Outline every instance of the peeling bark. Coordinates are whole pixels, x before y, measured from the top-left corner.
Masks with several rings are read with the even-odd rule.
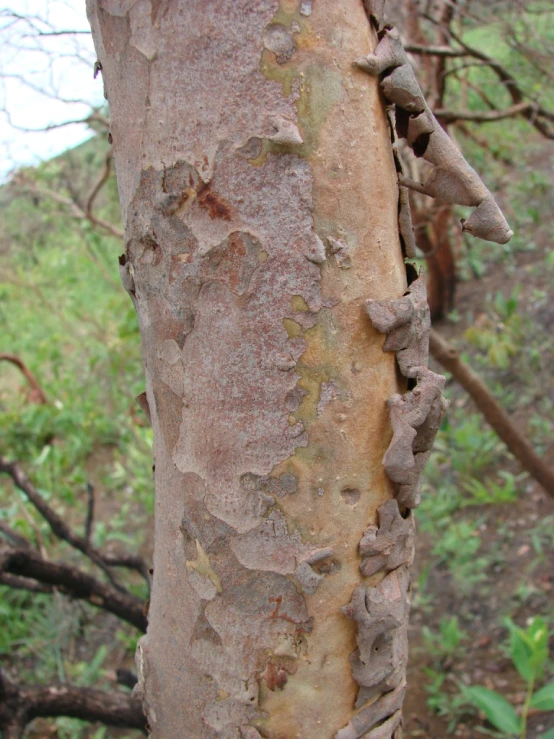
[[[381,547],[381,540],[398,527],[383,507],[396,490],[381,461],[392,436],[386,400],[407,388],[364,310],[364,300],[391,301],[406,291],[406,275],[398,231],[398,187],[388,125],[376,82],[356,68],[352,61],[377,42],[360,0],[259,0],[188,0],[176,5],[158,1],[88,0],[88,10],[111,112],[111,128],[127,248],[120,261],[123,281],[138,311],[145,370],[147,401],[154,433],[156,500],[154,575],[148,630],[137,651],[139,687],[152,736],[173,739],[326,737],[393,736],[399,729],[405,670],[411,518],[401,525],[402,553]],[[380,583],[365,578],[359,558],[385,557]],[[351,654],[368,655],[372,638],[385,646],[384,663],[366,663]],[[391,607],[390,625],[379,636],[366,623]],[[369,611],[341,610],[363,592]],[[368,527],[376,524],[378,508],[380,529],[372,556]],[[382,3],[367,4],[373,18],[382,13]]]
[[[422,157],[434,167],[424,183],[418,183],[399,173],[399,184],[436,199],[440,202],[476,207],[470,216],[462,221],[462,230],[482,239],[502,244],[507,243],[513,234],[492,195],[473,168],[470,166],[434,116],[423,95],[396,28],[387,25],[379,34],[379,43],[374,53],[358,59],[358,65],[371,75],[378,76],[383,94],[390,105],[394,106],[396,131],[399,137],[406,139],[416,156]]]

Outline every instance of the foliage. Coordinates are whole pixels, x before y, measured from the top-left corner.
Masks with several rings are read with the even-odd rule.
[[[534,617],[525,630],[517,626],[508,617],[505,622],[510,634],[510,655],[515,667],[526,684],[526,697],[522,708],[521,715],[517,714],[511,703],[499,693],[481,686],[469,686],[460,685],[462,693],[467,700],[481,710],[492,725],[507,737],[517,736],[523,739],[527,736],[527,720],[530,709],[537,711],[554,711],[554,682],[548,683],[535,692],[535,685],[543,675],[549,652],[548,644],[549,630],[545,620],[539,617]],[[549,731],[538,739],[551,739],[554,732]]]
[[[99,548],[115,540],[130,553],[141,548],[153,508],[153,485],[151,469],[151,429],[134,399],[144,388],[136,316],[130,300],[120,284],[117,258],[123,246],[117,241],[68,216],[63,209],[46,198],[21,197],[7,185],[0,190],[0,320],[2,324],[1,351],[19,356],[34,372],[49,401],[41,406],[29,401],[28,388],[19,372],[3,361],[0,365],[0,447],[7,458],[20,461],[43,497],[79,534],[84,530],[89,486],[94,490],[95,516],[91,542]],[[71,602],[60,595],[32,594],[0,586],[0,654],[5,665],[17,665],[18,678],[46,684],[54,680],[84,686],[109,687],[105,669],[132,663],[136,635],[132,628],[81,603]],[[82,198],[96,177],[106,149],[102,139],[96,138],[65,155],[25,173],[35,185]],[[56,540],[42,518],[26,503],[24,498],[5,478],[0,481],[0,518],[53,558],[69,558],[69,562],[87,568],[87,562]],[[114,178],[99,201],[99,211],[105,218],[118,219]],[[56,719],[58,736],[82,738],[86,724],[72,719]],[[132,576],[126,584],[137,596],[147,597],[144,585]],[[116,629],[121,637],[112,645]]]

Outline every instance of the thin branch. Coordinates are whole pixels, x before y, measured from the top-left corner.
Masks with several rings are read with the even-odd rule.
[[[111,171],[112,154],[109,151],[106,155],[104,162],[104,167],[86,199],[85,211],[87,218],[93,217],[92,210],[94,202],[105,183],[108,181]]]
[[[51,594],[55,591],[52,586],[42,584],[30,579],[13,575],[6,573],[0,572],[0,584],[5,585],[13,589],[25,590],[29,592]]]
[[[456,58],[468,56],[469,52],[463,50],[457,50],[447,46],[437,46],[418,44],[406,44],[404,48],[407,52],[419,55],[435,56],[442,57]]]
[[[123,230],[118,228],[109,222],[91,214],[87,214],[85,210],[76,202],[54,191],[39,188],[22,177],[19,176],[14,179],[14,184],[23,191],[46,198],[50,199],[70,209],[72,216],[78,220],[87,220],[94,225],[101,227],[111,235],[122,240],[124,234]]]
[[[92,722],[100,722],[107,725],[139,730],[146,733],[146,720],[143,713],[140,699],[124,693],[63,685],[55,686],[30,686],[13,683],[7,676],[0,668],[0,726],[6,739],[21,739],[26,725],[36,717],[68,716]]]
[[[84,532],[84,540],[90,547],[90,541],[94,519],[94,505],[95,501],[94,494],[94,487],[91,483],[87,483],[86,489],[87,491],[87,513]]]
[[[437,109],[433,111],[435,115],[443,124],[450,124],[460,120],[481,123],[492,122],[528,113],[529,111],[536,110],[536,106],[531,102],[522,102],[502,110],[480,111],[452,111],[445,109]]]
[[[499,154],[496,150],[491,150],[490,143],[484,138],[478,135],[463,123],[459,121],[455,123],[456,127],[462,134],[464,136],[472,141],[480,147],[487,151],[495,160],[499,161],[508,166],[512,166],[513,162],[510,158]]]
[[[47,404],[47,398],[38,381],[32,372],[23,361],[16,355],[5,353],[0,353],[0,361],[6,361],[12,364],[18,368],[25,378],[31,389],[29,397],[30,402],[37,404]]]
[[[85,601],[96,607],[111,612],[119,618],[133,625],[142,632],[146,632],[147,620],[143,612],[143,603],[139,598],[128,593],[119,591],[113,586],[103,583],[77,568],[63,563],[46,561],[39,553],[31,550],[24,551],[5,543],[0,546],[0,572],[36,581],[48,586],[52,586],[66,595]]]
[[[1,532],[18,547],[24,549],[31,549],[32,547],[28,539],[21,535],[10,527],[4,522],[0,520],[0,532]]]
[[[486,54],[464,42],[450,27],[444,31],[455,41],[471,56],[482,61],[493,70],[500,81],[504,85],[512,100],[513,107],[524,102],[525,95],[509,70],[504,67],[501,63]],[[548,120],[554,120],[554,113],[537,104],[519,112],[535,127],[535,128],[547,138],[554,138],[554,134],[550,130],[540,118],[545,118]],[[429,17],[432,22],[437,23],[435,20]]]
[[[17,463],[11,463],[0,455],[0,471],[9,475],[15,484],[23,493],[48,524],[56,536],[84,554],[103,570],[118,589],[122,590],[121,586],[114,582],[113,576],[109,571],[110,567],[119,566],[138,571],[148,583],[148,569],[145,562],[138,556],[122,554],[107,555],[94,547],[83,537],[76,535],[63,520],[46,502]]]
[[[430,351],[435,360],[451,373],[454,378],[468,393],[489,424],[506,445],[512,454],[526,471],[540,484],[549,495],[554,496],[554,471],[535,452],[518,430],[508,415],[501,406],[478,375],[461,359],[457,351],[441,337],[437,331],[432,330],[430,340]]]

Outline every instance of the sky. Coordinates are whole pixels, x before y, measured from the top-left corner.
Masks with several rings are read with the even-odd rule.
[[[93,67],[96,57],[85,12],[85,0],[0,0],[0,178],[4,181],[11,171],[22,166],[36,164],[80,143],[91,134],[83,124],[65,126],[45,132],[46,127],[86,117],[92,107],[104,104],[101,75],[93,80]],[[66,31],[81,31],[79,34],[59,34]]]

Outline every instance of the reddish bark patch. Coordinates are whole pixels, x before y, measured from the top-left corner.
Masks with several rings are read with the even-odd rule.
[[[199,206],[207,210],[211,219],[213,220],[220,219],[227,221],[231,221],[231,212],[229,204],[221,196],[216,193],[212,192],[210,182],[198,192],[198,202]]]
[[[282,689],[288,680],[288,676],[286,670],[281,667],[279,667],[272,662],[268,662],[264,673],[262,673],[261,678],[264,679],[269,690],[274,691],[277,689]]]

